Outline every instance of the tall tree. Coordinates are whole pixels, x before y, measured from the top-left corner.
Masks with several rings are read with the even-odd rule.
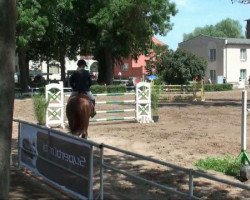
[[[242,27],[239,21],[237,20],[235,20],[228,18],[224,20],[223,20],[215,25],[215,30],[217,30],[223,33],[224,37],[235,38],[242,38],[243,36],[242,31]]]
[[[151,37],[155,34],[159,34],[164,35],[171,29],[172,25],[170,22],[170,17],[175,15],[177,11],[176,12],[175,4],[170,2],[169,0],[107,0],[103,1],[98,1],[91,7],[90,18],[88,22],[93,24],[96,28],[95,45],[95,56],[99,62],[99,82],[104,82],[111,85],[113,76],[112,72],[114,61],[119,61],[120,58],[125,57],[132,56],[136,58],[138,55],[143,53],[151,47]]]
[[[228,18],[219,22],[215,25],[207,25],[204,27],[199,27],[195,28],[193,32],[188,34],[184,34],[183,37],[183,41],[184,41],[197,36],[201,34],[204,35],[216,37],[221,37],[238,38],[242,38],[243,36],[242,31],[242,27],[239,22],[239,21]]]
[[[60,0],[54,1],[49,3],[41,0],[41,4],[44,9],[41,11],[48,19],[48,25],[45,29],[45,33],[39,41],[34,41],[34,47],[37,53],[38,57],[42,60],[52,60],[50,59],[56,60],[60,62],[61,72],[61,80],[65,80],[65,57],[68,50],[70,41],[74,37],[74,33],[71,26],[72,22],[73,22],[72,17],[70,14],[72,9],[72,0]]]
[[[60,62],[61,74],[61,78],[64,82],[65,78],[65,56],[71,59],[75,59],[77,54],[78,56],[81,49],[85,50],[88,49],[88,45],[89,43],[88,39],[91,34],[87,34],[90,28],[86,27],[87,18],[86,14],[90,8],[88,2],[84,1],[76,0],[59,0],[56,2],[61,2],[61,4],[55,3],[49,5],[50,9],[49,10],[46,1],[41,1],[42,7],[47,8],[41,11],[48,19],[48,25],[45,29],[45,33],[39,41],[32,41],[33,57],[34,59],[45,60],[55,60]]]
[[[66,25],[62,23],[62,19],[65,20],[72,21],[70,16],[64,14],[72,8],[71,4],[72,0],[57,0],[53,1],[35,0],[19,0],[17,6],[18,4],[18,11],[17,36],[17,42],[18,46],[17,50],[19,58],[19,64],[21,79],[21,86],[24,91],[28,89],[29,67],[29,60],[37,59],[41,58],[47,60],[55,57],[63,64],[61,64],[65,69],[65,60],[64,60],[67,43],[65,42],[69,37],[68,31],[72,35],[71,31]],[[63,77],[65,77],[65,70],[62,70],[63,74]]]
[[[33,40],[37,40],[41,39],[41,37],[45,32],[45,28],[48,24],[48,21],[46,16],[42,16],[40,12],[41,8],[42,9],[41,5],[38,0],[20,0],[17,2],[18,12],[18,17],[16,35],[17,33],[17,53],[19,61],[18,62],[19,66],[20,74],[21,89],[24,91],[27,91],[29,82],[28,83],[29,77],[29,57],[28,53],[31,47],[31,43]]]
[[[1,109],[0,116],[0,199],[8,199],[9,186],[10,180],[10,159],[11,147],[12,125],[13,116],[14,96],[14,70],[15,62],[14,64],[15,56],[15,35],[16,13],[16,4],[15,0],[0,0],[0,64],[0,111]]]

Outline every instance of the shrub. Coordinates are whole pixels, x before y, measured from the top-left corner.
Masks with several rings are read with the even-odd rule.
[[[158,115],[158,110],[159,98],[162,88],[162,86],[160,85],[151,85],[151,104],[153,115]]]
[[[46,123],[46,112],[49,102],[50,101],[46,101],[45,96],[42,94],[37,94],[32,97],[33,99],[34,108],[36,119],[37,117],[38,124],[43,125]]]

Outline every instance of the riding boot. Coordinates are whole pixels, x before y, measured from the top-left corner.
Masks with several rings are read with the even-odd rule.
[[[93,109],[91,114],[91,118],[92,118],[96,115],[95,106],[95,100],[91,100],[93,105]]]

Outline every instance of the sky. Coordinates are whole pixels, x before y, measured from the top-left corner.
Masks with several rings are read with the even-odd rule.
[[[242,26],[243,33],[245,33],[246,19],[250,19],[250,4],[231,3],[231,0],[169,0],[172,2],[176,3],[176,7],[178,12],[175,16],[171,18],[171,23],[174,23],[172,30],[169,31],[166,36],[161,36],[157,35],[156,37],[164,43],[168,45],[170,49],[176,50],[178,43],[183,42],[183,34],[191,33],[197,27],[203,27],[207,25],[214,25],[223,20],[227,18],[230,18],[234,20],[238,20]]]

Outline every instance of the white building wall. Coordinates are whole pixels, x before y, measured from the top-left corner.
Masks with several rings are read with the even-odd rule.
[[[235,83],[239,81],[240,75],[240,70],[242,69],[246,69],[246,78],[247,80],[250,75],[250,48],[245,45],[228,45],[227,50],[227,68],[228,82],[233,82]],[[247,53],[247,60],[245,61],[240,60],[240,49],[246,49]]]

